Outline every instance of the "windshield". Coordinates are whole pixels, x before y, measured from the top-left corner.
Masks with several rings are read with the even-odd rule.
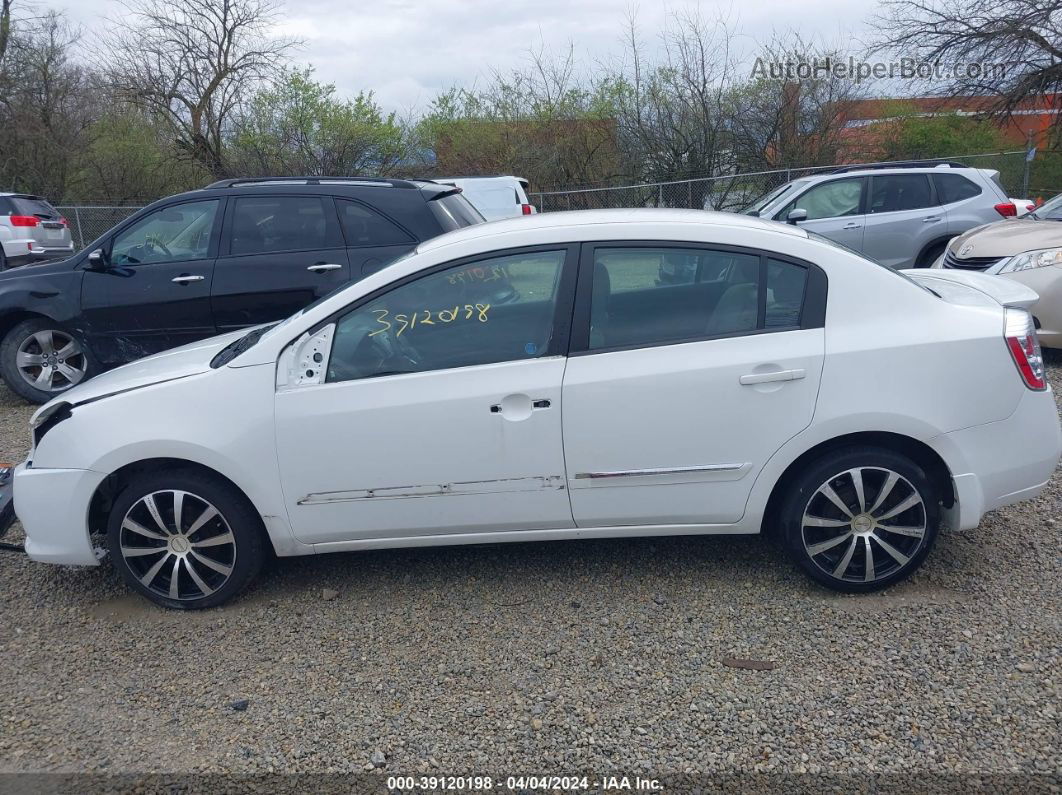
[[[758,200],[742,211],[743,214],[754,215],[764,215],[764,209],[774,205],[803,187],[808,183],[808,179],[800,179],[782,185]]]
[[[58,211],[45,200],[27,197],[12,197],[11,202],[15,210],[15,214],[32,216],[36,216],[47,220],[52,219],[57,219],[60,217]]]
[[[1031,217],[1040,220],[1045,220],[1062,221],[1062,193],[1028,214]]]

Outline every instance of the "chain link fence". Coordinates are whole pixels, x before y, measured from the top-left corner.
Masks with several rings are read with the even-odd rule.
[[[139,210],[141,206],[98,206],[65,205],[56,207],[68,221],[75,247],[79,250],[83,248],[120,222]]]
[[[583,209],[653,207],[738,211],[787,182],[805,176],[831,172],[842,165],[812,167],[749,172],[668,182],[617,186],[594,187],[570,190],[530,193],[531,200],[541,212]],[[976,167],[997,170],[1008,195],[1025,198],[1023,191],[1025,183],[1025,154],[1022,150],[998,153],[940,158]],[[1051,170],[1062,162],[1055,157]],[[1029,183],[1030,196],[1035,185],[1034,181]],[[1062,191],[1061,186],[1051,194]],[[852,168],[858,164],[845,164]]]
[[[829,172],[842,166],[826,166],[762,171],[658,183],[597,187],[530,193],[530,200],[541,212],[583,209],[653,207],[707,209],[738,211],[785,183],[800,177]],[[1046,199],[1062,192],[1062,152],[1041,152],[1027,165],[1024,150],[997,153],[939,158],[999,171],[1002,183],[1009,196],[1019,198]],[[75,245],[79,250],[138,210],[140,206],[66,205],[57,207],[69,223]]]

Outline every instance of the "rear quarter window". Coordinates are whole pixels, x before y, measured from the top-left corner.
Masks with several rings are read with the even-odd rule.
[[[932,176],[938,196],[939,203],[946,204],[957,202],[974,197],[982,193],[981,187],[965,177],[957,174],[933,174]]]
[[[430,210],[444,231],[450,231],[480,223],[485,223],[485,219],[472,204],[459,193],[452,193],[437,199],[432,199],[427,202]]]

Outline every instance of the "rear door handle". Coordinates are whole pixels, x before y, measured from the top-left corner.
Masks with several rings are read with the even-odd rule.
[[[923,219],[923,223],[929,223],[936,222],[940,220],[940,216],[928,216]]]
[[[172,282],[178,284],[185,284],[194,282],[203,281],[205,277],[201,275],[182,274],[171,279]]]
[[[317,263],[307,267],[307,270],[316,273],[320,273],[342,269],[343,265],[332,263]]]
[[[802,379],[806,377],[806,371],[803,369],[791,369],[778,371],[748,374],[740,376],[739,381],[741,385],[753,385],[763,383],[779,381],[790,381]]]

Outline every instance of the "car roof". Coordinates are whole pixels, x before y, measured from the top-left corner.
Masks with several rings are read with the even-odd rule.
[[[917,174],[926,173],[945,173],[969,171],[975,171],[988,172],[992,170],[982,169],[971,166],[947,164],[939,164],[937,165],[884,167],[846,167],[829,171],[825,173],[809,175],[804,178],[819,179],[843,176],[891,175],[913,173]]]
[[[418,252],[426,252],[457,243],[494,235],[553,229],[566,229],[608,224],[652,223],[659,224],[694,224],[773,232],[808,239],[808,233],[799,227],[749,216],[716,211],[650,208],[561,211],[536,214],[472,225],[425,241],[418,246]]]

